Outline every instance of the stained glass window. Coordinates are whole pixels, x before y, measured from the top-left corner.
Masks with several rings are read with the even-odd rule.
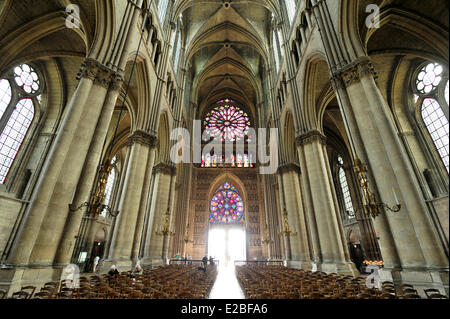
[[[290,24],[292,24],[293,20],[295,16],[296,10],[296,0],[285,0],[286,7]]]
[[[431,92],[438,86],[442,79],[441,75],[443,71],[443,67],[437,63],[431,63],[426,66],[420,71],[416,80],[416,85],[417,89],[420,93],[427,94]]]
[[[111,203],[111,198],[115,180],[115,174],[116,176],[115,170],[113,167],[112,169],[108,176],[105,188],[105,194],[104,205],[110,205]],[[101,214],[101,216],[105,217],[106,215],[107,210],[105,208]],[[113,160],[115,163],[115,158],[116,160],[115,156]]]
[[[242,199],[239,195],[235,187],[230,184],[231,183],[225,182],[217,191],[213,197],[211,201],[210,208],[210,215],[209,222],[215,224],[240,224],[244,223],[244,205]]]
[[[18,65],[14,70],[15,74],[15,80],[18,86],[22,88],[26,93],[31,94],[36,93],[39,89],[40,84],[39,79],[37,74],[32,67],[26,64]]]
[[[29,64],[21,64],[14,68],[11,76],[7,79],[0,79],[0,175],[0,184],[4,184],[7,176],[17,155],[35,115],[34,103],[40,103],[41,99],[40,89],[41,83],[37,73]]]
[[[449,104],[449,81],[448,80],[445,88],[444,96],[447,104],[448,106]]]
[[[280,65],[279,47],[278,44],[276,32],[274,30],[273,37],[273,46],[274,52],[275,64],[277,73],[278,73]]]
[[[421,119],[426,128],[448,173],[449,170],[449,128],[448,113],[446,116],[441,104],[446,103],[448,108],[449,93],[448,82],[448,73],[444,71],[444,67],[438,63],[427,63],[425,66],[421,67],[417,76],[413,84],[415,90],[414,99],[420,109]]]
[[[159,0],[158,7],[158,15],[162,26],[163,24],[164,26],[164,21],[166,14],[168,6],[168,0]]]
[[[11,166],[17,154],[34,116],[34,107],[31,99],[22,99],[18,103],[4,129],[0,137],[0,184],[3,184]]]
[[[1,119],[5,111],[11,100],[12,93],[11,88],[9,81],[5,79],[1,79],[0,82],[0,119]]]
[[[178,34],[177,38],[176,51],[174,59],[174,67],[176,73],[178,66],[180,57],[181,49],[181,34]]]
[[[226,99],[207,114],[204,120],[204,132],[207,133],[210,137],[217,138],[221,138],[222,142],[226,141],[231,142],[239,141],[243,140],[248,133],[251,124],[248,114],[235,105],[232,100]]]
[[[255,163],[253,159],[253,154],[232,154],[228,156],[222,156],[206,154],[202,154],[201,167],[207,168],[214,167],[221,167],[244,168],[251,168],[255,167]]]
[[[433,140],[439,154],[448,172],[449,170],[449,123],[439,103],[434,99],[427,98],[423,101],[422,108],[422,117],[430,135]]]
[[[351,196],[349,189],[346,175],[344,170],[342,166],[343,166],[343,160],[341,156],[338,157],[339,171],[339,181],[341,188],[344,201],[345,209],[350,218],[353,218],[355,215],[353,206]]]

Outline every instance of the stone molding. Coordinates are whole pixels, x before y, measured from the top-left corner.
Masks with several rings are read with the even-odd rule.
[[[158,138],[156,136],[141,130],[137,130],[133,132],[128,139],[128,146],[130,146],[136,143],[143,145],[153,147],[151,148],[156,147]]]
[[[123,80],[123,76],[101,64],[101,63],[91,58],[86,58],[82,64],[80,70],[77,75],[77,80],[81,80],[83,78],[87,78],[92,80],[95,84],[103,87],[107,89],[112,89],[118,91],[122,86]]]
[[[318,142],[326,146],[326,142],[327,138],[320,132],[316,130],[313,130],[309,132],[297,137],[296,142],[297,146],[302,146],[316,142]]]
[[[174,176],[176,175],[176,166],[172,164],[166,163],[160,162],[162,163],[159,163],[153,167],[153,173],[162,173]]]
[[[300,174],[301,170],[298,164],[294,163],[289,163],[281,165],[278,167],[278,171],[277,173],[281,174],[291,172],[295,172]]]
[[[331,81],[332,85],[335,90],[342,88],[347,88],[353,84],[358,82],[363,78],[369,76],[373,76],[377,80],[377,74],[373,64],[369,58],[363,58],[357,60],[338,71],[332,78]]]

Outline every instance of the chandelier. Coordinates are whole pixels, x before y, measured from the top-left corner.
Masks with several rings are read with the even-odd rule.
[[[120,211],[113,211],[109,205],[104,204],[105,200],[107,180],[113,167],[110,163],[105,165],[100,165],[98,182],[97,183],[94,194],[89,202],[85,202],[77,207],[73,204],[69,204],[69,208],[71,212],[75,212],[85,207],[88,207],[87,216],[98,217],[106,212],[112,217],[117,217]]]
[[[165,237],[167,236],[171,236],[175,235],[175,232],[172,232],[170,229],[170,208],[169,206],[165,214],[165,222],[162,229],[160,230],[156,230],[155,233],[156,235]]]

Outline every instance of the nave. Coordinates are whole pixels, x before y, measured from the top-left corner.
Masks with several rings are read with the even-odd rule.
[[[24,286],[20,291],[13,293],[9,299],[292,299],[447,299],[438,289],[430,288],[419,292],[413,285],[405,284],[396,287],[393,282],[384,281],[378,287],[368,288],[366,277],[361,276],[357,277],[341,275],[334,273],[314,272],[280,266],[259,265],[250,263],[245,265],[229,266],[208,265],[205,272],[196,265],[180,264],[160,266],[152,270],[136,274],[130,271],[120,273],[114,276],[108,274],[79,277],[79,283],[76,288],[73,280],[64,280],[60,282],[49,282],[39,289],[34,286]],[[6,291],[0,291],[0,299],[6,298]]]
[[[449,116],[449,1],[357,0],[0,0],[0,290],[6,291],[6,298],[201,298],[345,298],[380,297],[386,293],[397,298],[428,298],[425,290],[436,289],[435,294],[449,295]],[[382,288],[367,291],[363,282],[369,265],[382,266]],[[197,261],[205,256],[221,260],[217,268],[208,266],[206,274],[195,265],[171,264],[173,260]],[[66,267],[80,269],[80,288],[66,281]],[[113,264],[121,272],[112,279],[105,274]],[[134,274],[138,261],[145,272]],[[265,278],[277,278],[283,289]],[[78,26],[65,22],[72,17]],[[274,267],[274,260],[287,267]]]

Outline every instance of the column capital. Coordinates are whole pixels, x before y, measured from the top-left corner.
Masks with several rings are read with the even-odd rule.
[[[345,88],[350,86],[355,83],[360,81],[363,78],[367,76],[372,76],[377,80],[377,74],[371,59],[367,57],[363,57],[356,60],[348,65],[344,67],[334,74],[331,80],[333,85],[334,89]]]
[[[153,173],[161,173],[173,176],[177,175],[176,174],[176,166],[172,164],[162,162],[157,164],[153,167]]]
[[[301,170],[297,163],[287,163],[286,164],[280,165],[278,168],[278,169],[277,173],[281,174],[291,172],[295,172],[300,174]]]
[[[316,130],[312,130],[312,131],[306,133],[302,135],[296,137],[296,142],[297,146],[303,146],[314,142],[318,142],[326,146],[326,142],[327,138],[320,132]]]
[[[83,78],[87,78],[95,82],[94,84],[101,86],[107,89],[111,88],[115,90],[119,90],[122,85],[123,81],[123,76],[109,68],[105,66],[98,61],[94,59],[90,58],[86,58],[82,64],[80,70],[77,75],[77,80],[81,80]]]
[[[151,134],[142,130],[137,130],[133,132],[128,139],[128,146],[130,146],[136,143],[152,147],[156,147],[158,139],[157,136]]]

